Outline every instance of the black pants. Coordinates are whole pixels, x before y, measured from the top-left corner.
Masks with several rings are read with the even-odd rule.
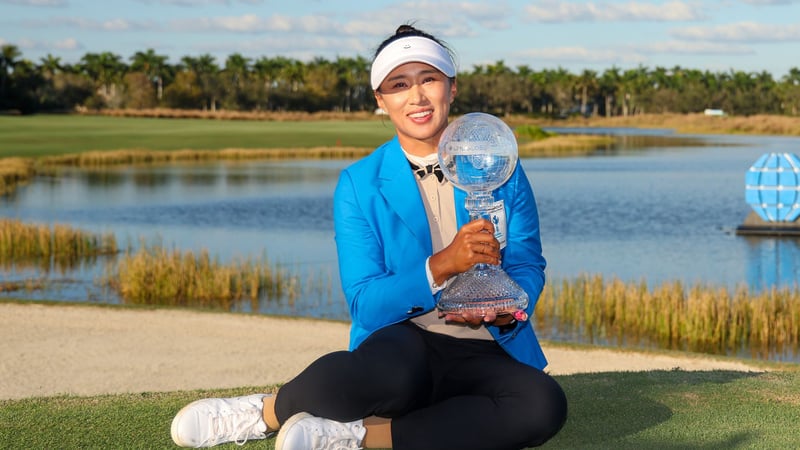
[[[335,352],[321,357],[280,389],[276,402],[277,417],[282,424],[295,413],[303,411],[322,417],[347,422],[374,415],[392,419],[392,438],[394,449],[433,450],[460,449],[518,449],[541,445],[558,432],[566,421],[567,403],[563,390],[553,378],[541,371],[516,361],[493,341],[459,339],[423,330],[407,321],[375,332],[353,352]]]

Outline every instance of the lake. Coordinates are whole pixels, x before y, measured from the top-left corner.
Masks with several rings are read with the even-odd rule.
[[[699,282],[734,287],[745,282],[753,290],[774,286],[793,286],[800,275],[800,240],[787,238],[737,236],[734,231],[751,210],[744,200],[744,173],[765,152],[800,152],[800,138],[748,136],[673,136],[665,130],[593,130],[597,132],[631,135],[616,149],[579,157],[523,159],[522,163],[532,183],[539,207],[543,245],[549,279],[568,278],[583,274],[599,274],[631,281],[646,280],[650,285],[679,279],[688,284]],[[41,223],[61,223],[96,232],[114,232],[119,244],[138,246],[142,239],[183,250],[205,249],[222,260],[263,256],[311,280],[314,287],[295,300],[264,300],[257,308],[262,313],[348,320],[347,310],[340,290],[333,237],[332,196],[339,172],[353,161],[344,160],[221,162],[95,170],[66,169],[57,178],[39,177],[10,196],[0,198],[0,216]],[[48,289],[29,293],[11,292],[3,296],[81,302],[116,303],[120,300],[94,283],[103,274],[109,261],[100,260],[68,271],[50,271]],[[10,281],[40,275],[31,269],[6,268],[0,276]],[[247,312],[249,303],[240,307]]]

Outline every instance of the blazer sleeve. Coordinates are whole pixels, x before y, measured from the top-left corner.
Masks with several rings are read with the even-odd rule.
[[[351,318],[355,326],[369,333],[386,326],[435,309],[435,299],[427,283],[425,260],[430,254],[430,249],[425,250],[385,203],[375,187],[355,176],[352,172],[345,170],[340,176],[334,196],[334,223],[340,275]]]
[[[526,311],[531,318],[533,311],[544,286],[546,261],[542,254],[538,211],[533,191],[529,181],[522,167],[518,164],[514,174],[510,181],[503,189],[503,195],[507,217],[507,244],[502,254],[502,267],[506,272],[529,296],[529,304]],[[515,333],[497,334],[493,333],[498,341],[503,341],[514,337]],[[528,325],[524,323],[520,323],[519,327]]]

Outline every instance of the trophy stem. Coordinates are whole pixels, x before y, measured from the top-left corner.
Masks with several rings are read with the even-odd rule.
[[[465,206],[469,213],[471,221],[480,218],[488,218],[488,211],[493,207],[494,199],[491,191],[470,191],[465,200]]]

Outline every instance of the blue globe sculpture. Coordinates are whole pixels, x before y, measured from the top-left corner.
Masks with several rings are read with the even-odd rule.
[[[746,201],[763,221],[772,223],[781,222],[794,222],[800,214],[800,160],[796,155],[787,153],[768,153],[761,156],[750,168],[746,174],[745,181],[746,186],[745,195]]]

